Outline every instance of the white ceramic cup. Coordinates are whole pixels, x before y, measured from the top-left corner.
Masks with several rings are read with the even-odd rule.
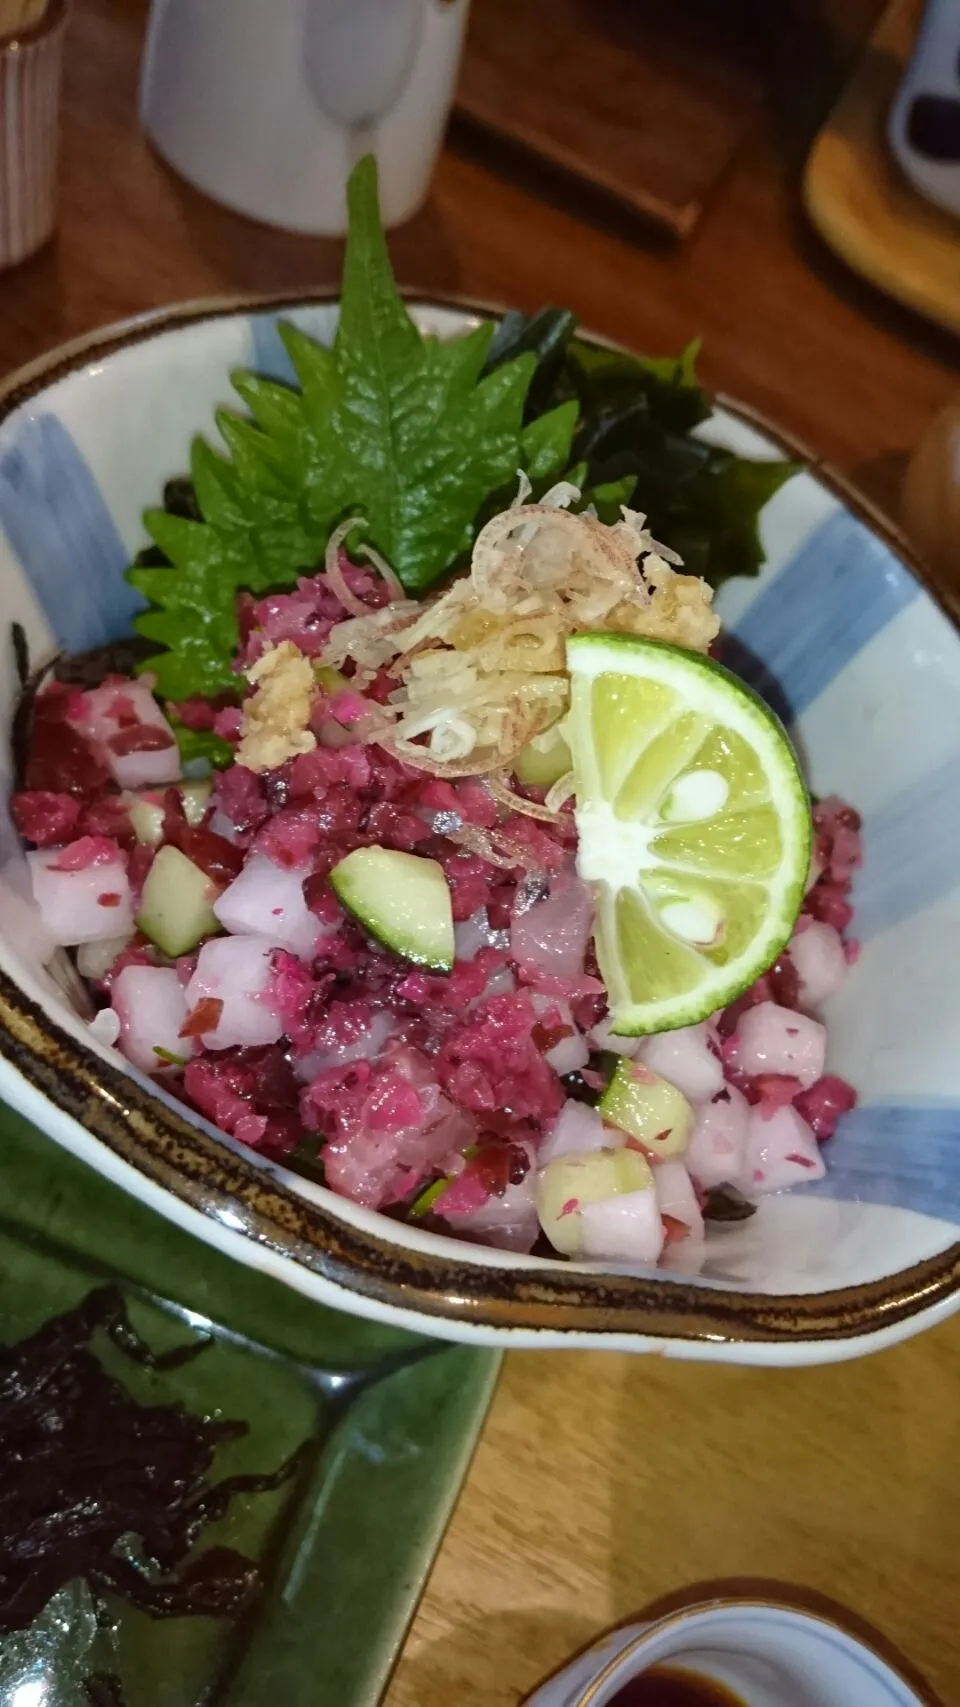
[[[352,163],[367,150],[378,155],[382,212],[387,225],[399,224],[416,212],[426,196],[454,91],[469,0],[153,0],[141,76],[140,121],[159,151],[182,176],[215,199],[259,221],[307,233],[337,236],[346,229],[344,185]]]
[[[706,1604],[678,1611],[652,1622],[617,1629],[545,1683],[527,1700],[526,1707],[609,1707],[622,1688],[657,1664],[671,1664],[724,1686],[748,1707],[924,1707],[920,1697],[880,1656],[831,1621],[784,1606],[743,1601]]]
[[[949,213],[960,216],[960,0],[928,0],[914,49],[895,97],[888,120],[888,137],[893,151],[907,179],[923,196]]]

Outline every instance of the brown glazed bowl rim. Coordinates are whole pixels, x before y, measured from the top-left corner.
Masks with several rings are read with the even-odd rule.
[[[167,1213],[198,1212],[220,1226],[206,1230],[214,1243],[227,1227],[252,1241],[274,1273],[283,1258],[306,1271],[304,1290],[340,1293],[344,1306],[405,1320],[444,1337],[557,1343],[568,1337],[600,1345],[645,1342],[646,1348],[756,1362],[809,1362],[855,1355],[864,1340],[876,1345],[905,1336],[960,1305],[960,1242],[918,1264],[868,1283],[813,1294],[779,1295],[716,1289],[693,1281],[588,1272],[547,1262],[513,1266],[469,1260],[469,1248],[452,1241],[443,1253],[404,1246],[402,1224],[383,1221],[384,1236],[342,1219],[323,1204],[301,1196],[255,1161],[216,1139],[60,1026],[0,969],[0,1055],[25,1083],[21,1106],[28,1112],[38,1093],[109,1152],[102,1169],[118,1179],[130,1166],[162,1194]],[[121,349],[205,320],[331,303],[338,292],[319,290],[205,300],[168,308],[92,332],[40,357],[0,383],[0,422],[56,381]],[[720,396],[717,404],[763,432],[791,456],[799,456],[907,566],[956,625],[959,608],[931,582],[896,530],[816,458],[754,413]],[[408,293],[420,307],[490,316],[504,312],[497,305]]]

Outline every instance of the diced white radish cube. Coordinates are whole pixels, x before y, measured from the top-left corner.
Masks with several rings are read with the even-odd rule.
[[[120,855],[89,864],[78,870],[60,870],[58,866],[64,848],[33,850],[27,856],[33,892],[44,926],[55,943],[62,946],[71,946],[132,933],[134,926],[132,903],[125,863]]]
[[[539,1229],[536,1201],[536,1172],[532,1168],[521,1182],[508,1184],[500,1197],[493,1193],[481,1208],[458,1218],[455,1224],[460,1235],[496,1248],[528,1253],[536,1240]]]
[[[580,1212],[581,1236],[581,1256],[584,1260],[622,1262],[654,1266],[660,1257],[665,1237],[656,1190],[646,1189],[616,1196],[583,1207]]]
[[[750,1108],[743,1094],[735,1086],[727,1086],[715,1099],[697,1109],[695,1124],[684,1159],[688,1171],[705,1191],[722,1184],[739,1184],[746,1166],[746,1139]]]
[[[100,939],[94,942],[80,945],[76,956],[77,970],[83,978],[98,982],[105,978],[114,961],[132,939],[132,931],[118,936]]]
[[[107,761],[114,778],[122,787],[134,789],[176,782],[181,768],[178,748],[175,741],[173,747],[154,748],[117,754],[107,749]]]
[[[655,1072],[673,1084],[694,1104],[706,1102],[722,1088],[724,1079],[722,1063],[709,1047],[707,1027],[704,1023],[651,1036],[643,1042],[639,1057]]]
[[[623,1142],[623,1135],[606,1128],[596,1108],[571,1099],[565,1102],[540,1145],[537,1159],[541,1167],[558,1157],[614,1147]]]
[[[634,1037],[618,1036],[612,1031],[613,1019],[608,1015],[594,1026],[588,1034],[589,1042],[594,1050],[634,1057],[638,1055],[645,1040],[643,1037]]]
[[[209,822],[209,829],[214,833],[233,844],[237,844],[241,838],[241,833],[233,823],[219,807],[215,807]]]
[[[654,1183],[661,1215],[681,1223],[692,1238],[701,1238],[705,1235],[703,1217],[685,1160],[670,1158],[654,1164]]]
[[[201,1040],[209,1050],[238,1046],[254,1047],[277,1041],[283,1032],[283,1021],[266,998],[272,979],[273,947],[256,938],[238,936],[208,940],[200,950],[195,970],[186,988],[187,1007],[192,1017],[200,1002],[208,998],[221,1004],[215,1026],[201,1034]]]
[[[589,1062],[589,1049],[582,1034],[575,1027],[570,1035],[562,1039],[545,1053],[545,1060],[560,1077],[578,1071]]]
[[[253,854],[241,871],[213,904],[213,912],[225,929],[234,935],[258,937],[305,959],[310,959],[325,928],[309,909],[304,898],[303,883],[309,871],[281,868],[263,854]]]
[[[179,1036],[188,1014],[187,997],[174,968],[130,965],[122,969],[112,981],[111,1002],[120,1024],[119,1047],[128,1059],[145,1072],[155,1074],[171,1064],[164,1055],[186,1060],[195,1052],[195,1040]]]
[[[777,1191],[822,1178],[826,1171],[820,1149],[812,1130],[791,1105],[780,1107],[766,1119],[758,1108],[752,1108],[748,1122],[745,1174],[740,1183],[747,1194],[754,1195]]]
[[[180,754],[173,731],[146,681],[106,681],[101,687],[83,694],[83,714],[74,721],[95,745],[117,783],[123,788],[136,789],[176,782],[181,774]]]
[[[803,1001],[814,1007],[834,994],[844,982],[848,968],[842,937],[832,925],[813,919],[800,934],[795,935],[790,945],[790,956],[800,979]]]
[[[112,1047],[118,1044],[121,1029],[118,1017],[112,1008],[103,1008],[96,1013],[93,1019],[88,1022],[87,1028],[90,1034],[100,1043]]]
[[[804,1088],[808,1088],[822,1076],[825,1062],[826,1034],[824,1026],[806,1015],[768,1001],[751,1007],[740,1017],[737,1033],[736,1065],[749,1074],[765,1074],[789,1076],[799,1079]]]
[[[544,1016],[545,1025],[549,1027],[555,1020],[559,1028],[565,1029],[569,1033],[546,1051],[544,1057],[548,1064],[561,1076],[579,1070],[588,1063],[590,1051],[585,1039],[576,1026],[569,1003],[562,999],[547,996],[534,992],[531,998],[535,1013]]]

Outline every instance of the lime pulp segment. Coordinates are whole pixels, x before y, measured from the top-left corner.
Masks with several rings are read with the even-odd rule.
[[[696,1023],[737,997],[773,961],[791,934],[802,900],[810,860],[811,824],[808,795],[793,748],[779,721],[745,684],[711,659],[661,642],[632,636],[601,633],[575,635],[566,643],[572,703],[565,727],[575,770],[579,871],[597,893],[596,944],[616,1033],[634,1036]]]

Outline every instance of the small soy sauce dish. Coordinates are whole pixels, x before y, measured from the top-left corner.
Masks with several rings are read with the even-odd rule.
[[[907,1679],[876,1651],[829,1619],[777,1603],[726,1600],[691,1606],[651,1622],[618,1628],[556,1674],[529,1697],[524,1707],[927,1707],[932,1698],[918,1695]]]

